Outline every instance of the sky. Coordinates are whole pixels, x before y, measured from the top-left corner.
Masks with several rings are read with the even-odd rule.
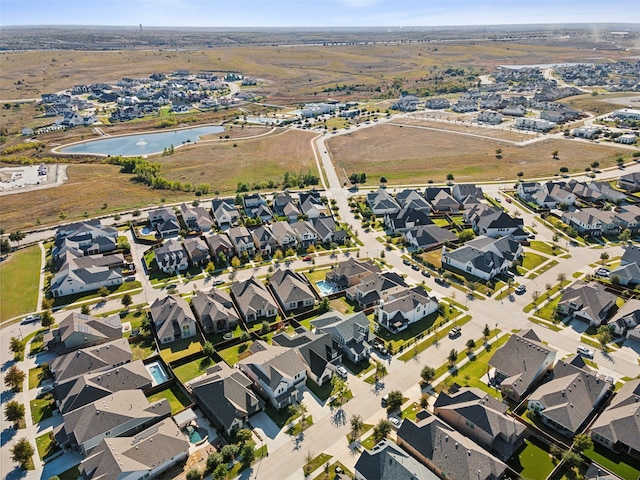
[[[404,26],[493,25],[499,24],[566,23],[640,23],[640,5],[638,0],[381,0],[0,0],[0,26],[29,25],[122,25],[217,27],[287,27]]]

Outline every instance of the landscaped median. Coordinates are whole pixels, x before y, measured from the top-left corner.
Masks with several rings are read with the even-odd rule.
[[[397,358],[402,361],[406,362],[414,358],[420,353],[435,344],[436,340],[440,337],[441,332],[435,330],[425,338],[421,343],[414,343],[412,348],[406,348],[404,353]],[[453,323],[447,325],[447,327],[462,326],[472,319],[471,315],[465,315],[465,316],[452,322]]]

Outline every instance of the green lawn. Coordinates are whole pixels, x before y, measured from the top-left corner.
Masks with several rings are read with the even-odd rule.
[[[274,407],[269,403],[264,410],[274,423],[281,429],[285,426],[294,421],[299,415],[298,413],[292,412],[286,407],[279,410]]]
[[[251,346],[253,342],[252,341],[248,341],[232,347],[218,351],[218,353],[225,361],[229,366],[233,366],[240,360],[245,358],[251,354],[247,351]]]
[[[372,424],[363,423],[363,424],[359,437],[361,437],[371,429],[375,426]],[[350,444],[353,440],[351,437],[351,433],[350,433],[348,434],[347,435],[347,440]]]
[[[306,387],[317,397],[323,402],[327,400],[331,396],[333,387],[329,381],[325,382],[322,386],[317,385],[313,380],[307,378],[306,383]]]
[[[380,328],[380,336],[387,342],[391,344],[391,348],[393,352],[399,351],[400,347],[404,346],[418,336],[428,334],[435,325],[436,327],[447,320],[437,312],[423,318],[420,320],[409,325],[407,328],[400,332],[396,333],[392,333],[383,327]],[[451,316],[455,316],[458,312],[454,312]]]
[[[633,479],[640,478],[640,461],[632,459],[631,457],[627,456],[618,455],[603,447],[597,444],[595,444],[593,449],[587,450],[584,451],[584,455],[617,475],[621,478],[626,479]]]
[[[171,362],[192,354],[202,351],[202,344],[198,335],[172,342],[160,347],[160,355],[166,363],[171,363]]]
[[[371,362],[367,359],[358,363],[357,364],[351,361],[347,358],[343,357],[343,361],[342,362],[347,369],[353,374],[359,377],[363,376],[372,370],[375,366],[375,364]]]
[[[546,242],[534,240],[535,241],[531,241],[529,247],[540,252],[550,256],[556,254],[561,253],[564,251],[562,248],[558,247],[554,250],[551,245]]]
[[[415,402],[413,402],[413,403],[404,409],[401,413],[401,418],[405,419],[416,420],[417,413],[422,409],[419,403]]]
[[[416,344],[412,347],[406,349],[404,353],[398,357],[401,360],[406,362],[413,358],[418,354],[425,350],[434,344],[435,338],[436,333],[440,339],[445,334],[441,330],[441,332],[434,332],[421,342]],[[450,328],[454,326],[462,326],[466,323],[471,320],[472,317],[470,315],[466,315],[460,319],[453,322],[445,327]]]
[[[37,451],[39,456],[42,461],[46,461],[46,459],[57,452],[61,450],[61,449],[54,441],[52,432],[48,432],[36,438],[36,443]]]
[[[554,313],[557,306],[561,299],[561,295],[559,295],[547,303],[538,310],[536,314],[539,317],[552,322],[554,318]]]
[[[287,433],[292,436],[295,437],[301,434],[305,430],[313,425],[313,418],[310,414],[305,417],[304,427],[301,422],[297,422],[289,429]]]
[[[175,386],[161,391],[154,394],[148,397],[149,402],[154,402],[162,398],[166,398],[171,406],[171,410],[172,414],[175,414],[183,409],[192,403],[186,395],[182,391],[179,387]]]
[[[2,298],[2,307],[0,311],[0,322],[38,309],[37,303],[40,271],[41,271],[41,255],[39,246],[35,245],[15,252],[9,255],[8,259],[0,263],[0,298]]]
[[[314,471],[323,465],[330,460],[333,456],[323,453],[318,455],[305,465],[303,467],[304,473],[310,473]]]
[[[522,447],[513,455],[507,463],[509,466],[519,473],[521,478],[525,480],[537,480],[546,478],[555,466],[551,456],[545,449],[543,444],[532,437],[530,440],[526,440]]]
[[[184,384],[193,379],[205,373],[207,368],[212,366],[216,363],[208,357],[203,357],[191,361],[191,362],[173,368],[174,373],[179,380]]]
[[[155,343],[151,334],[146,335],[135,338],[130,345],[132,350],[133,360],[145,359],[152,355],[155,351]]]
[[[55,401],[52,393],[47,393],[44,397],[30,401],[30,407],[33,424],[36,424],[52,416],[53,411],[55,408]]]
[[[341,462],[337,461],[329,466],[328,472],[323,471],[316,476],[313,480],[334,480],[336,477],[336,467],[340,467],[343,473],[346,473],[348,476],[348,478],[353,478],[353,475]]]
[[[92,300],[98,300],[98,302],[102,301],[101,296],[95,291],[82,293],[60,297],[52,297],[55,307],[64,307],[79,302],[86,302]],[[129,281],[121,283],[121,285],[108,287],[110,299],[121,297],[125,293],[141,289],[142,285],[140,281]]]
[[[58,476],[60,480],[77,480],[80,476],[80,472],[77,464],[76,466],[72,467],[64,472],[61,473],[56,476]]]
[[[523,262],[522,267],[528,270],[533,270],[545,261],[547,260],[547,257],[531,252],[526,252],[523,258]]]
[[[45,380],[47,379],[44,374],[42,367],[35,367],[30,369],[28,374],[28,378],[29,390],[36,388]]]
[[[368,437],[359,443],[368,450],[370,450],[376,445],[375,440],[373,434]]]
[[[36,355],[42,351],[44,347],[44,344],[43,340],[44,334],[42,333],[37,333],[33,338],[33,340],[30,345],[30,354],[32,355]]]

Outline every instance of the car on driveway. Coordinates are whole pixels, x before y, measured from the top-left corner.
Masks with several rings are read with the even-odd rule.
[[[400,426],[402,422],[401,421],[398,417],[392,416],[393,417],[389,417],[389,420],[392,425],[393,428],[398,429]]]
[[[336,368],[338,375],[344,379],[346,379],[348,375],[348,373],[345,367],[341,365],[338,365]]]
[[[403,264],[408,266],[412,264],[411,263],[410,260],[406,259],[403,259]]]
[[[417,264],[413,264],[412,263],[411,268],[416,271],[420,270],[420,268]]]
[[[591,358],[593,357],[595,352],[592,350],[586,347],[582,346],[578,346],[576,350],[578,354]]]
[[[603,267],[596,269],[595,274],[596,276],[605,277],[609,277],[610,275],[610,270],[606,268]]]
[[[526,292],[526,288],[524,285],[520,285],[515,288],[515,293],[519,295],[521,295],[525,293]]]
[[[383,343],[379,341],[374,341],[373,345],[375,349],[379,351],[381,354],[386,356],[388,352]]]

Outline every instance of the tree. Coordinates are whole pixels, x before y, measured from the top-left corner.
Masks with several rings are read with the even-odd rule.
[[[469,339],[466,343],[467,350],[470,354],[472,352],[476,345],[474,340],[473,339]]]
[[[387,183],[387,178],[383,176],[380,179],[380,183],[385,184]]]
[[[129,293],[125,293],[122,298],[121,301],[122,305],[126,308],[128,308],[133,302],[133,300],[130,294]]]
[[[140,327],[141,332],[145,333],[150,333],[151,331],[151,320],[146,316],[141,320]]]
[[[486,343],[491,333],[491,331],[488,325],[489,324],[485,324],[483,331],[484,342]]]
[[[559,283],[563,284],[566,280],[566,275],[564,272],[560,272],[557,276],[557,279]]]
[[[98,293],[98,294],[103,300],[107,298],[105,297],[108,297],[110,292],[109,291],[107,287],[103,286],[99,288]]]
[[[607,259],[608,260],[610,258],[609,254],[606,252],[602,252],[600,256],[601,264],[604,265]]]
[[[519,171],[518,173],[517,171],[517,175],[519,179],[522,179],[523,175],[524,177],[524,173],[523,171]]]
[[[401,390],[393,390],[388,393],[387,407],[387,411],[392,411],[398,409],[402,406],[403,400],[403,396]]]
[[[245,443],[240,450],[240,454],[242,457],[244,466],[250,466],[255,458],[255,443],[250,441]]]
[[[565,174],[569,172],[569,171],[568,167],[564,166],[562,168],[561,166],[559,170],[561,173],[565,173]]]
[[[337,375],[333,375],[331,379],[332,390],[332,394],[336,396],[336,402],[341,406],[343,403],[347,390],[347,384],[342,378]]]
[[[89,305],[85,304],[81,306],[81,314],[85,315],[89,315],[90,311],[90,309]]]
[[[433,381],[435,377],[435,373],[436,373],[434,368],[427,366],[425,366],[421,371],[420,375],[422,380],[424,384],[428,384],[432,382]]]
[[[563,451],[557,444],[553,443],[550,447],[550,452],[552,456],[559,459],[562,457]]]
[[[234,256],[231,261],[231,265],[234,269],[239,267],[241,264],[241,263],[240,259],[236,256]]]
[[[618,157],[616,160],[618,167],[622,167],[624,164],[624,159],[622,157]]]
[[[14,354],[14,358],[16,358],[21,357],[25,349],[25,342],[22,340],[16,337],[11,337],[10,340],[10,351]]]
[[[35,452],[33,447],[26,437],[18,440],[11,450],[11,457],[13,461],[19,464],[22,469],[26,468]]]
[[[236,432],[236,438],[238,442],[243,444],[249,442],[252,438],[252,433],[250,429],[246,428],[242,428]]]
[[[565,465],[570,468],[578,467],[582,461],[580,455],[577,453],[570,450],[568,451],[567,451],[563,454],[562,459]]]
[[[25,405],[15,400],[11,400],[5,404],[5,417],[8,422],[12,422],[16,423],[21,421],[24,417],[25,411]]]
[[[222,447],[220,451],[224,462],[228,463],[235,459],[238,453],[238,444],[227,444]]]
[[[326,313],[330,309],[330,305],[328,297],[323,297],[319,303],[318,306],[318,310],[320,314]]]
[[[207,457],[206,464],[207,471],[212,472],[214,472],[217,467],[223,463],[223,461],[222,457],[220,453],[216,451],[212,453]]]
[[[201,480],[202,478],[202,474],[200,470],[195,468],[188,471],[186,476],[186,480]]]
[[[203,352],[206,357],[211,358],[215,355],[215,349],[213,344],[209,341],[207,341],[203,346]]]
[[[54,324],[55,320],[50,310],[46,310],[42,313],[41,318],[41,323],[42,327],[47,328],[51,327]]]
[[[15,231],[17,232],[12,232],[9,236],[9,240],[18,244],[19,247],[20,242],[24,239],[26,235],[22,232],[20,231]]]
[[[454,366],[456,362],[458,357],[458,353],[456,349],[452,349],[449,354],[447,358],[450,368]]]
[[[454,179],[454,175],[452,173],[448,173],[446,176],[446,180],[449,181],[453,181]]]
[[[475,232],[471,229],[464,229],[456,234],[460,242],[466,242],[474,238],[475,236]]]
[[[350,420],[351,432],[351,439],[354,440],[359,436],[364,425],[361,415],[352,415]]]
[[[574,442],[573,446],[575,450],[579,453],[590,449],[594,446],[592,438],[588,435],[583,433],[575,436],[574,438]]]
[[[496,159],[501,159],[502,157],[502,149],[499,148],[495,150],[496,154]]]
[[[619,235],[619,240],[623,242],[627,242],[629,241],[631,237],[631,233],[630,229],[624,229]]]
[[[386,366],[380,361],[376,360],[375,363],[375,376],[380,379],[384,378],[387,374],[388,372]]]
[[[5,375],[4,382],[7,387],[11,388],[14,392],[18,392],[22,391],[23,383],[26,377],[25,373],[21,370],[15,365],[12,365],[7,371]]]
[[[11,246],[9,240],[3,237],[0,241],[0,254],[6,254],[11,252]]]
[[[389,421],[385,419],[381,419],[378,424],[374,426],[373,430],[373,434],[374,440],[376,444],[387,437],[391,433],[392,429],[392,425]]]
[[[612,339],[612,334],[611,330],[608,325],[601,325],[597,330],[596,336],[603,350],[605,350],[607,345]]]
[[[600,165],[601,164],[597,161],[593,161],[590,166],[594,169],[597,169]]]
[[[212,474],[214,479],[217,480],[223,480],[227,478],[228,471],[228,467],[224,462],[216,467]]]
[[[428,406],[430,397],[429,396],[427,393],[422,393],[420,400],[420,405],[422,409],[426,409]]]
[[[554,150],[552,153],[552,159],[556,160],[560,157],[558,157],[558,152],[559,154],[558,150]]]

